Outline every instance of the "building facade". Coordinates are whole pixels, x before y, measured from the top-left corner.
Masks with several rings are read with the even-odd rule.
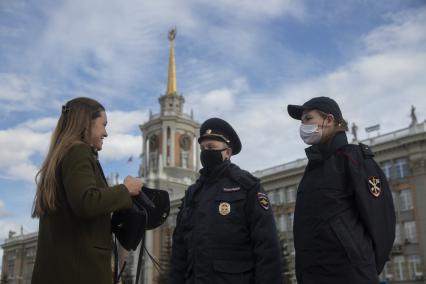
[[[1,246],[3,250],[2,270],[0,283],[17,284],[30,284],[34,265],[37,245],[37,233],[33,233],[24,235],[21,229],[21,234],[16,236],[15,237],[14,232],[9,232],[9,236]]]

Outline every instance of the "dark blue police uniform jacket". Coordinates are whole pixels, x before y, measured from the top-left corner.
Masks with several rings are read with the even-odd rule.
[[[216,284],[225,283],[262,283],[266,284],[277,283],[282,283],[280,252],[275,223],[270,205],[266,206],[267,201],[262,208],[260,201],[266,196],[257,178],[226,160],[209,174],[202,170],[199,180],[187,190],[177,218],[177,225],[173,235],[170,279],[169,283],[175,284],[192,283],[212,283]]]
[[[328,145],[315,145],[306,149],[307,156],[309,161],[303,177],[298,189],[294,219],[294,240],[296,256],[296,273],[298,284],[377,284],[379,275],[388,257],[393,243],[395,231],[395,213],[391,193],[387,185],[385,176],[369,154],[365,155],[359,145],[348,145],[346,134],[342,132],[337,134]],[[374,189],[369,181],[374,177],[377,185]]]

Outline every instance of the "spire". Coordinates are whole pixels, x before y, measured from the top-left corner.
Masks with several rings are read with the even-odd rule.
[[[170,30],[168,34],[168,38],[170,43],[170,53],[168,71],[168,79],[166,95],[173,95],[177,93],[176,80],[176,69],[175,65],[174,46],[174,40],[176,36],[177,31],[175,27],[174,29]]]
[[[168,38],[170,42],[170,54],[168,70],[168,76],[167,89],[165,95],[161,96],[159,100],[161,107],[161,115],[182,115],[184,100],[183,96],[177,93],[176,80],[176,72],[174,52],[174,42],[176,35],[176,29],[174,28],[168,32]]]

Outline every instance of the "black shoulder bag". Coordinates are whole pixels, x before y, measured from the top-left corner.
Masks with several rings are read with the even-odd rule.
[[[140,276],[141,263],[143,252],[143,245],[146,230],[152,230],[162,225],[169,215],[170,209],[170,203],[168,191],[143,187],[140,194],[132,198],[133,203],[132,208],[117,211],[113,213],[111,221],[112,231],[120,243],[122,247],[129,251],[131,250],[135,251],[140,243],[141,247],[139,254],[137,266],[136,282],[137,284]],[[117,247],[115,243],[115,261],[114,270],[115,283],[118,283],[126,264],[125,262],[118,273],[118,258]]]

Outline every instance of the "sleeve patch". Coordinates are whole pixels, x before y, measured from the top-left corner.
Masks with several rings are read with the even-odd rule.
[[[266,194],[262,192],[258,192],[257,194],[259,203],[261,207],[265,210],[269,210],[270,206],[269,200]]]
[[[370,193],[375,197],[379,197],[381,193],[381,182],[379,178],[375,176],[372,176],[368,178],[368,185]]]

